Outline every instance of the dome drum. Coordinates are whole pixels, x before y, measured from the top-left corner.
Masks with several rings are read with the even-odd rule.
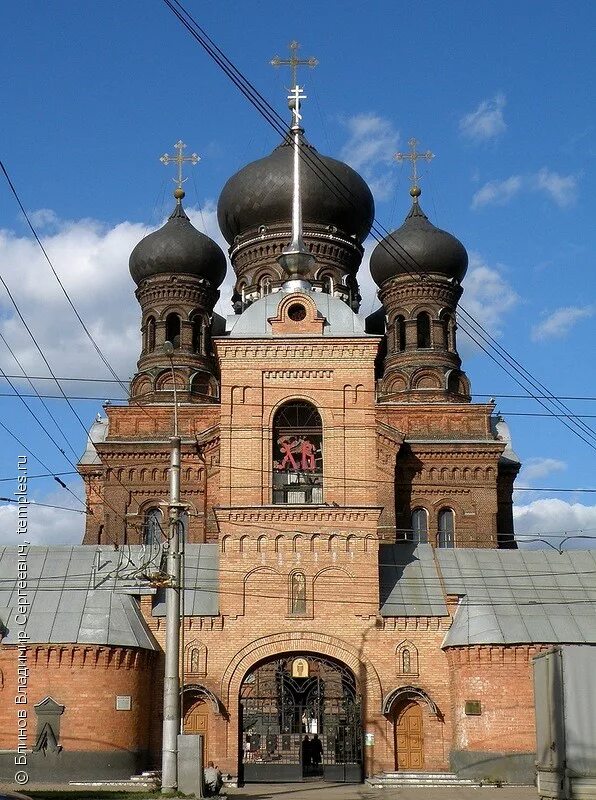
[[[195,279],[187,275],[173,273],[145,278],[136,289],[135,295],[143,310],[151,309],[158,312],[173,305],[190,306],[210,309],[214,307],[220,296],[219,290],[211,286],[207,280]]]
[[[426,365],[421,367],[419,364],[405,365],[401,362],[397,364],[391,364],[387,362],[383,379],[379,382],[378,401],[382,403],[405,402],[438,402],[469,403],[471,399],[471,393],[469,381],[463,372],[455,364],[451,367]]]
[[[190,403],[219,403],[219,384],[215,376],[208,369],[198,370],[195,362],[191,365],[180,365],[175,367],[177,403],[181,404]],[[171,370],[162,364],[148,367],[135,375],[130,385],[131,400],[142,403],[173,404],[174,398]]]

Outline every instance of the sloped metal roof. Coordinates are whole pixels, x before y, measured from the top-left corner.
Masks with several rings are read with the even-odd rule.
[[[218,580],[219,557],[217,545],[187,545],[184,560],[184,574],[183,585],[184,589],[183,606],[185,616],[210,616],[218,614]],[[163,590],[158,590],[153,608],[153,616],[165,616],[165,594]]]
[[[139,577],[141,572],[154,570],[157,553],[144,546],[124,546],[117,550],[112,546],[82,546],[35,546],[28,549],[26,557],[27,575],[26,597],[29,607],[26,631],[31,644],[56,643],[77,643],[136,647],[151,650],[160,649],[140,612],[136,595],[152,593],[146,580]],[[186,569],[185,614],[190,615],[216,615],[218,611],[218,552],[216,544],[189,544],[186,548]],[[16,644],[19,627],[15,619],[19,603],[17,569],[19,549],[14,546],[0,548],[0,621],[4,635],[3,644]],[[154,615],[161,615],[161,603],[156,597]]]
[[[442,646],[464,646],[469,644],[596,643],[596,550],[588,551],[570,550],[560,554],[554,551],[534,550],[438,549],[433,552],[429,544],[402,544],[380,546],[380,611],[383,616],[446,616],[445,599],[447,595],[461,598],[453,623]]]
[[[435,551],[440,566],[446,593],[463,597],[443,646],[490,643],[499,644],[532,643],[596,643],[596,550],[585,551],[573,550],[562,552],[539,550],[477,550],[456,549]]]
[[[381,616],[447,616],[447,609],[431,546],[427,544],[404,543],[391,545],[383,544],[379,547],[380,610]]]

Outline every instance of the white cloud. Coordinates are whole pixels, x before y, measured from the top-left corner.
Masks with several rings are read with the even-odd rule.
[[[531,339],[536,342],[559,338],[566,336],[575,324],[582,319],[588,318],[594,315],[595,311],[594,307],[590,306],[579,307],[569,306],[557,309],[547,316],[544,320],[533,327],[531,333]]]
[[[341,150],[340,158],[364,176],[377,200],[385,200],[391,197],[395,180],[394,176],[393,157],[398,145],[399,135],[390,121],[373,112],[356,114],[343,122],[349,133],[349,138]]]
[[[527,485],[534,480],[542,478],[555,472],[559,472],[563,471],[567,468],[567,464],[562,460],[546,457],[533,457],[525,460],[518,481],[524,485]]]
[[[27,212],[33,225],[39,233],[40,229],[44,229],[56,226],[60,223],[59,219],[55,212],[51,209],[46,209],[45,208]]]
[[[59,220],[52,211],[44,209],[32,214],[38,225],[52,226],[50,231],[42,240],[58,274],[91,333],[119,376],[125,381],[133,374],[140,349],[140,309],[134,295],[134,285],[127,270],[129,256],[136,243],[153,229],[126,220],[112,227],[90,219],[71,221]],[[85,377],[111,377],[70,309],[37,244],[32,238],[0,229],[0,262],[3,276],[56,374]],[[47,370],[4,291],[0,291],[0,330],[18,356],[28,374],[47,374]],[[227,249],[217,226],[215,206],[211,202],[201,211],[192,208],[187,211],[194,225],[218,240]],[[19,371],[2,344],[0,348],[0,365],[11,375]],[[100,388],[96,383],[91,394],[114,392],[114,384]],[[69,384],[73,392],[89,391],[89,386]],[[228,314],[229,297],[223,296],[222,311]]]
[[[543,166],[538,172],[525,175],[514,175],[502,180],[493,180],[486,183],[474,193],[471,204],[473,209],[489,205],[505,205],[523,190],[543,193],[561,207],[569,206],[575,201],[578,179],[576,175],[562,175]]]
[[[543,166],[534,177],[536,189],[544,192],[548,195],[561,207],[567,206],[573,203],[575,199],[575,193],[577,186],[577,176],[571,175],[562,175]]]
[[[521,190],[523,183],[522,176],[515,175],[501,181],[496,180],[488,182],[481,187],[473,196],[472,201],[472,208],[478,208],[489,204],[498,205],[505,205]]]
[[[476,110],[465,115],[460,121],[459,125],[461,134],[474,141],[483,141],[496,138],[506,130],[507,126],[504,119],[503,111],[506,104],[506,97],[500,93],[493,98],[481,102]]]
[[[37,506],[32,501],[27,508],[27,537],[17,533],[17,516],[18,506],[14,504],[9,504],[0,505],[0,529],[2,533],[1,545],[12,545],[22,543],[24,537],[30,544],[57,545],[82,544],[85,526],[85,515],[74,511]],[[82,504],[77,504],[73,497],[65,492],[54,492],[39,498],[39,502],[75,509],[83,509]]]
[[[583,548],[596,548],[596,506],[590,506],[579,503],[572,503],[555,498],[544,498],[522,505],[514,505],[515,530],[520,542],[533,538],[547,541],[557,548],[564,538],[571,536],[576,537],[580,536],[593,538],[575,538],[564,544],[563,547]]]
[[[463,284],[464,288],[464,294],[461,302],[466,310],[494,336],[499,336],[505,316],[519,303],[519,296],[506,280],[500,266],[489,266],[479,254],[475,252],[469,253],[470,265]]]

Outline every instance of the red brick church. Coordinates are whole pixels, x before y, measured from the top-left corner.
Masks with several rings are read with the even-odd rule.
[[[181,699],[184,731],[204,735],[205,757],[244,781],[283,781],[312,776],[351,781],[394,771],[455,772],[464,777],[532,781],[536,753],[531,658],[555,643],[594,643],[592,607],[573,602],[594,589],[572,578],[589,554],[517,550],[513,533],[512,486],[520,466],[504,423],[489,404],[471,403],[471,388],[457,351],[457,306],[465,284],[468,253],[453,235],[434,226],[423,211],[417,184],[403,225],[376,246],[369,264],[381,305],[367,320],[360,315],[358,272],[374,215],[374,201],[366,182],[348,165],[317,153],[295,121],[292,132],[270,155],[241,169],[222,189],[217,213],[236,278],[232,314],[226,320],[214,312],[227,261],[218,245],[193,227],[184,210],[181,189],[168,222],[136,245],[129,262],[140,308],[141,352],[126,404],[109,406],[93,425],[80,466],[90,511],[81,547],[32,547],[27,552],[31,597],[27,631],[28,699],[27,751],[32,779],[124,777],[160,765],[164,634],[163,545],[167,537],[168,474],[175,399],[182,446],[181,490],[184,551]],[[0,548],[0,696],[0,763],[5,781],[15,770],[19,646],[15,548]],[[171,359],[163,353],[166,340],[174,345]],[[300,156],[298,188],[294,158]]]

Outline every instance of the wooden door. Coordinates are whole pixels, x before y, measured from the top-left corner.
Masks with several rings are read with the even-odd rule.
[[[412,703],[403,708],[396,713],[394,726],[395,736],[395,758],[397,770],[423,770],[424,766],[422,707],[416,703]]]
[[[185,715],[184,720],[184,732],[188,734],[199,734],[203,736],[203,767],[207,762],[208,744],[209,710],[205,702],[199,701],[192,706]]]

